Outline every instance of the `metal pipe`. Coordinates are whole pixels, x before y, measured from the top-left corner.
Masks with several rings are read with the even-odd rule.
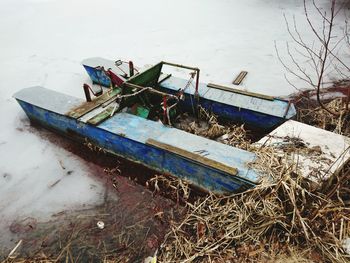
[[[199,97],[199,76],[200,70],[199,68],[187,66],[179,64],[173,63],[162,61],[161,63],[165,65],[167,65],[177,67],[193,70],[197,71],[196,72],[196,78],[195,95],[197,97]]]
[[[163,123],[166,123],[167,115],[167,97],[165,96],[163,96],[163,107],[164,111],[163,116]]]
[[[196,82],[195,91],[195,95],[198,99],[199,97],[199,76],[200,70],[198,69],[196,76]]]
[[[176,99],[177,101],[178,99],[178,97],[174,95],[159,91],[153,88],[149,87],[147,87],[148,91],[152,93],[158,94],[164,96],[165,96]],[[145,89],[146,88],[135,84],[134,84],[126,82],[123,84],[131,88],[141,89]]]
[[[91,102],[91,98],[90,91],[89,92],[90,88],[89,85],[85,83],[84,83],[83,87],[86,99],[87,102]]]
[[[179,64],[173,63],[163,61],[160,63],[167,65],[177,67],[188,69],[199,71],[199,68],[187,66]]]
[[[131,78],[134,74],[134,66],[132,61],[129,61],[129,74]]]

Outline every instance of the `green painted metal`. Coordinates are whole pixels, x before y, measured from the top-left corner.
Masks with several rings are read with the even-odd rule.
[[[156,85],[160,76],[163,63],[161,62],[144,71],[139,74],[135,75],[135,76],[130,78],[127,82],[128,83],[134,84],[145,87],[152,87]]]
[[[109,106],[109,107],[100,113],[96,115],[87,121],[87,123],[94,125],[98,125],[99,124],[110,117],[111,113],[113,112],[114,106]]]
[[[148,111],[150,110],[146,108],[141,106],[138,106],[136,109],[136,115],[141,117],[143,118],[147,118],[149,114],[150,111]]]
[[[128,109],[127,113],[128,113],[139,116],[140,117],[147,119],[148,116],[150,111],[147,107],[145,107],[137,103]]]

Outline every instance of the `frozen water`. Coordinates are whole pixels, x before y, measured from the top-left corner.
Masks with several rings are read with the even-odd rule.
[[[38,218],[48,218],[53,212],[99,203],[104,190],[102,184],[90,176],[88,166],[77,157],[42,138],[36,133],[28,132],[28,121],[20,108],[11,97],[16,91],[29,86],[42,86],[83,98],[82,83],[89,80],[80,64],[81,59],[97,56],[113,59],[133,60],[135,65],[142,66],[163,60],[196,66],[201,69],[201,81],[228,85],[241,70],[247,70],[248,74],[241,87],[248,90],[273,95],[287,95],[295,91],[284,79],[284,70],[277,58],[274,46],[274,40],[280,48],[282,57],[288,60],[284,46],[287,41],[292,42],[285,26],[283,13],[290,19],[295,15],[301,34],[309,44],[314,40],[306,24],[301,0],[282,1],[278,0],[254,0],[250,1],[230,0],[179,0],[175,1],[165,0],[132,1],[112,0],[91,1],[81,0],[0,0],[0,110],[2,118],[0,128],[0,235],[6,238],[9,222],[15,218],[30,216]],[[335,30],[335,34],[342,35],[342,29],[339,22]],[[301,81],[291,78],[298,87],[305,87]],[[319,0],[322,9],[327,6],[328,0]],[[75,171],[69,175],[65,174],[66,170],[62,169],[61,163],[69,170]],[[349,61],[349,54],[344,51],[339,54]],[[345,17],[342,11],[339,15],[340,22]],[[336,78],[334,71],[328,78]],[[310,17],[316,17],[315,13],[311,13]],[[57,180],[62,180],[52,187]]]

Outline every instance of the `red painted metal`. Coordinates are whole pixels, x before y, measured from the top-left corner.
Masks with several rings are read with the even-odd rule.
[[[84,83],[83,86],[84,91],[86,99],[87,102],[91,102],[91,97],[89,89],[90,90],[91,90],[90,86],[88,84]]]
[[[114,73],[109,69],[106,73],[109,77],[111,81],[113,86],[115,87],[119,87],[121,85],[126,81]]]

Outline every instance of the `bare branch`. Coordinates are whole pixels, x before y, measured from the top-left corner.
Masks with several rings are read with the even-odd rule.
[[[290,52],[290,51],[288,43],[286,43],[287,47],[287,51],[290,58],[293,63],[298,69],[301,74],[305,77],[301,78],[302,79],[308,83],[311,83],[309,84],[313,85],[313,83],[309,75],[305,72],[306,70],[301,68],[299,63],[295,60],[293,56]]]
[[[322,38],[320,36],[316,29],[315,29],[313,24],[310,19],[309,16],[306,5],[306,1],[305,0],[303,1],[304,5],[304,12],[308,23],[315,36],[318,38],[321,43],[324,43]],[[317,9],[319,10],[318,7]]]
[[[298,29],[295,17],[293,15],[293,31],[284,13],[284,18],[289,35],[297,46],[293,51],[295,53],[306,59],[306,65],[311,68],[314,74],[310,74],[294,56],[288,43],[286,43],[286,48],[289,60],[294,69],[293,69],[283,61],[279,53],[275,41],[275,47],[278,58],[287,72],[312,86],[316,89],[316,96],[318,104],[326,111],[336,116],[340,116],[341,113],[334,112],[326,107],[323,103],[320,97],[320,91],[324,83],[325,74],[334,70],[340,75],[345,76],[347,75],[339,68],[340,65],[350,72],[350,68],[339,58],[337,51],[341,43],[345,40],[350,47],[350,38],[348,33],[347,20],[345,23],[345,27],[344,36],[340,38],[333,35],[334,21],[336,15],[340,12],[341,8],[336,10],[336,0],[330,0],[330,7],[329,11],[324,11],[317,5],[316,0],[312,0],[311,8],[312,6],[314,8],[320,19],[320,26],[316,26],[317,24],[312,21],[307,5],[306,0],[303,0],[304,13],[306,18],[307,23],[317,40],[317,43],[308,44],[305,42]],[[288,79],[285,75],[285,77],[288,83],[295,87]]]
[[[331,7],[331,17],[329,23],[329,27],[328,34],[327,38],[325,42],[325,48],[323,56],[323,61],[321,64],[320,72],[318,80],[316,98],[317,96],[317,101],[322,108],[328,112],[336,116],[338,116],[341,114],[332,111],[326,107],[323,103],[320,98],[320,89],[323,81],[323,77],[325,70],[326,62],[328,57],[329,47],[328,49],[329,45],[331,39],[333,26],[334,16],[335,15],[334,10],[335,4],[335,0],[332,0]],[[305,0],[304,1],[304,6],[306,6],[305,4]]]
[[[315,85],[307,79],[306,79],[299,74],[298,74],[292,70],[285,64],[281,58],[281,57],[278,50],[276,43],[276,40],[275,43],[275,48],[277,56],[280,62],[283,66],[289,73],[302,80],[315,87],[317,86]],[[294,86],[293,84],[292,86]]]

